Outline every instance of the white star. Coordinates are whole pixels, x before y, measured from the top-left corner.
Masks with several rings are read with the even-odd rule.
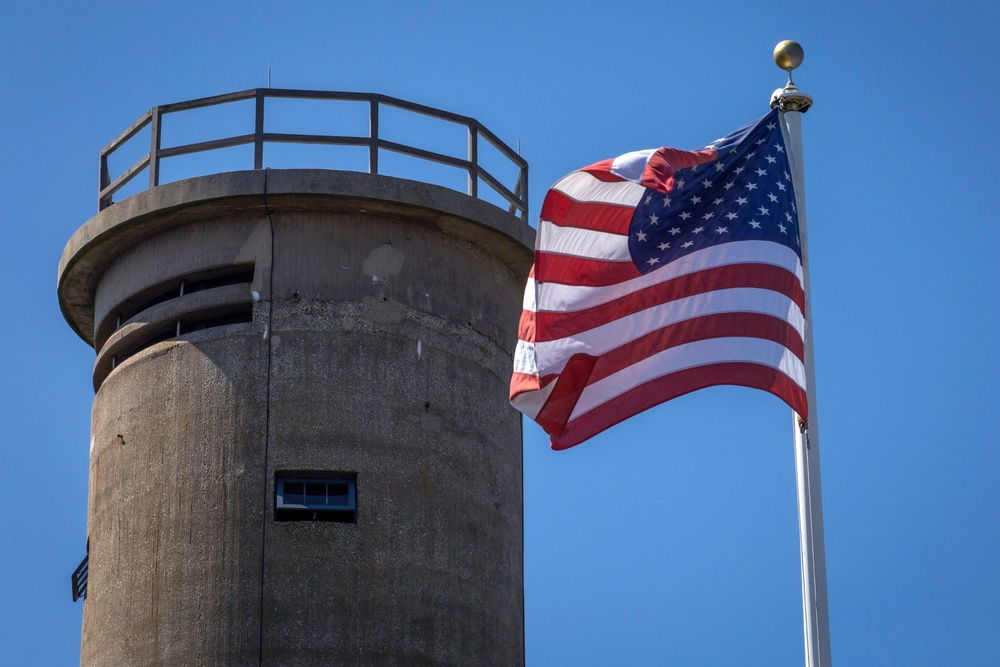
[[[734,170],[736,174],[739,174],[746,168],[741,166],[742,167],[739,167]]]
[[[738,197],[740,198],[737,198],[736,202],[738,205],[742,205],[747,203],[747,198],[742,197]]]
[[[686,211],[681,213],[680,212],[679,216],[682,220],[686,220],[691,217],[691,214]]]
[[[752,183],[748,182],[745,187],[749,190],[753,190],[757,187],[755,183]]]
[[[658,225],[658,217],[655,213],[650,215],[650,220],[651,224],[656,225]]]
[[[724,185],[724,189],[728,191],[734,184],[733,182],[729,182]]]
[[[700,197],[698,196],[693,196],[692,199],[692,204],[697,204],[701,202],[702,201]]]
[[[776,125],[772,122],[773,123],[770,123],[766,126],[768,130],[772,130],[775,129]]]
[[[682,231],[678,228],[676,227],[672,227],[667,231],[672,235],[676,235],[680,233]]]
[[[759,210],[759,211],[761,215],[769,215],[769,213],[768,209],[760,205]]]
[[[784,147],[780,144],[775,144],[774,147],[778,152],[784,152]]]
[[[783,174],[786,180],[786,181],[790,181],[790,176],[786,170]]]
[[[776,183],[777,187],[782,191],[785,191],[786,187],[785,184],[779,181],[777,182]]]
[[[660,260],[657,258],[650,258],[647,262],[650,266],[657,264]]]
[[[778,202],[778,197],[773,194],[774,193],[769,193],[767,196],[770,200],[773,204],[774,203]]]
[[[759,175],[757,176],[762,176],[766,175],[766,170],[761,169],[757,169],[756,172]]]
[[[701,226],[694,228],[692,231],[693,234],[698,234],[704,230],[704,227],[699,227]]]
[[[663,242],[657,246],[662,251],[667,249],[670,248],[670,243],[666,242]]]
[[[645,200],[645,204],[648,205],[651,203],[653,197],[653,193],[649,193],[646,197]]]
[[[766,139],[763,138],[755,142],[755,145],[759,145],[758,146],[764,143],[765,143]]]
[[[714,217],[714,213],[710,212],[705,214],[701,217],[705,220],[707,220],[713,217]]]
[[[672,201],[671,200],[669,196],[665,196],[664,199],[664,206],[667,207],[671,206]]]
[[[713,204],[717,206],[723,202],[723,198],[717,198],[713,200]]]
[[[717,234],[728,233],[728,228],[726,227],[722,227],[720,226],[715,230]]]
[[[640,231],[638,232],[637,233],[637,237],[638,241],[646,241],[646,235],[644,232]]]
[[[679,189],[683,189],[685,185],[685,181],[682,179],[677,179],[676,182],[676,187]]]
[[[755,220],[752,220],[748,222],[750,224],[752,228],[757,229],[761,228],[761,223]]]
[[[709,188],[713,186],[713,182],[707,179],[703,181],[703,183],[704,187]]]
[[[772,164],[776,162],[776,158],[767,155],[765,159],[769,162],[767,163]]]
[[[688,248],[695,244],[694,243],[690,241],[683,243],[681,247],[685,249]]]
[[[731,212],[725,215],[725,217],[730,221],[738,217],[737,213]]]
[[[786,212],[786,214],[785,212],[786,218],[789,223],[793,222],[793,218],[792,215]]]
[[[714,165],[717,171],[720,172],[724,171],[724,166],[722,162],[718,161],[714,163]]]
[[[787,230],[785,226],[779,223],[778,226],[779,228],[781,233],[783,234],[787,233]]]

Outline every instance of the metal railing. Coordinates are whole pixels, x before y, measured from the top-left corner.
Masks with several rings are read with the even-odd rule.
[[[89,553],[76,569],[71,576],[72,588],[72,598],[74,602],[81,598],[86,598],[87,592],[87,586],[89,570]]]
[[[379,150],[386,150],[451,166],[467,171],[468,177],[467,195],[479,198],[479,180],[483,181],[508,203],[510,211],[526,221],[528,205],[527,163],[522,157],[475,119],[381,94],[323,91],[309,91],[265,88],[249,90],[153,107],[100,151],[100,180],[98,209],[103,210],[114,203],[112,196],[148,167],[149,187],[159,186],[161,159],[248,144],[254,145],[254,169],[264,169],[264,147],[266,143],[317,144],[368,147],[368,173],[379,174]],[[265,101],[269,98],[282,98],[366,102],[369,106],[369,131],[367,136],[274,133],[265,131]],[[166,114],[250,99],[256,102],[253,132],[211,140],[163,148],[161,142],[163,119]],[[387,140],[379,135],[379,111],[385,105],[465,126],[468,134],[467,157],[461,158]],[[108,167],[108,157],[147,126],[151,126],[150,151],[112,181]],[[510,190],[479,163],[479,138],[486,140],[518,168],[517,182]]]

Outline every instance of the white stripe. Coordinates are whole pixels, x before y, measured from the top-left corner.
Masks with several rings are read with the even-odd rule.
[[[667,264],[652,272],[614,285],[595,287],[546,282],[532,290],[534,308],[525,309],[550,312],[573,312],[604,304],[644,288],[660,284],[681,276],[716,267],[746,263],[755,263],[771,265],[783,268],[795,274],[801,285],[803,280],[802,265],[794,251],[784,245],[768,241],[741,241],[722,244],[694,252]],[[534,287],[535,279],[529,278],[529,287]]]
[[[637,205],[645,193],[646,188],[632,181],[604,182],[585,172],[578,171],[567,175],[550,188],[556,190],[577,201],[586,201],[607,203],[633,207]]]
[[[563,227],[544,220],[540,220],[536,237],[536,250],[548,253],[619,262],[631,261],[626,236],[604,232],[571,227]]]
[[[650,157],[659,149],[647,149],[645,150],[631,152],[618,157],[613,160],[611,168],[611,172],[619,176],[637,182],[641,182],[644,173]]]
[[[514,357],[513,368],[514,372],[532,375],[538,375],[538,371],[536,363],[535,347],[533,343],[518,339]]]
[[[569,358],[578,353],[598,356],[658,329],[680,322],[703,316],[724,313],[758,313],[772,316],[789,323],[804,338],[804,317],[797,304],[785,295],[769,290],[754,288],[732,288],[695,295],[649,308],[566,338],[534,343],[534,358],[540,376],[561,372]]]
[[[520,394],[510,401],[511,405],[534,421],[538,414],[557,384],[558,378],[539,390],[525,392]]]
[[[571,421],[610,400],[642,384],[674,372],[710,364],[737,362],[755,363],[779,370],[804,389],[806,384],[804,367],[801,361],[787,349],[772,341],[753,338],[725,338],[693,342],[660,352],[588,386],[583,391],[570,417]]]
[[[535,312],[537,310],[536,301],[536,294],[538,285],[534,279],[529,277],[526,284],[522,305],[523,310]]]

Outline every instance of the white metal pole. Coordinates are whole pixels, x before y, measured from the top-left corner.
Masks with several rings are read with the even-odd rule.
[[[783,42],[775,48],[775,59],[779,66],[789,72],[789,84],[773,93],[771,105],[779,108],[793,180],[799,224],[806,309],[804,359],[809,419],[808,424],[797,414],[793,414],[794,449],[799,523],[806,667],[831,667],[831,660],[820,473],[818,416],[816,394],[809,269],[801,130],[801,114],[811,106],[813,100],[795,87],[791,79],[791,71],[802,62],[801,46],[793,42]]]

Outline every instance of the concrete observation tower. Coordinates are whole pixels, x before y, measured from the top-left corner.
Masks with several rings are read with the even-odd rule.
[[[506,399],[523,286],[532,260],[533,231],[527,224],[527,164],[474,119],[376,94],[259,89],[153,108],[102,151],[99,211],[70,238],[59,265],[58,296],[67,323],[96,350],[89,485],[88,558],[73,580],[78,594],[85,594],[81,663],[88,665],[523,665],[521,424]],[[365,135],[269,133],[264,111],[277,99],[360,105],[370,124]],[[186,111],[233,103],[250,105],[255,122],[244,134],[165,147],[163,129]],[[418,114],[467,129],[468,151],[460,157],[415,147],[380,134],[380,116],[390,113]],[[265,169],[267,154],[275,143],[350,146],[367,157],[368,170]],[[161,166],[172,157],[243,145],[254,152],[245,168],[160,185]],[[429,160],[468,173],[466,192],[380,174],[379,158],[391,155]],[[150,151],[112,180],[108,157],[132,139],[149,133]],[[506,186],[483,166],[484,149],[505,161],[518,182]],[[150,187],[116,203],[113,196],[136,176],[146,174]]]

